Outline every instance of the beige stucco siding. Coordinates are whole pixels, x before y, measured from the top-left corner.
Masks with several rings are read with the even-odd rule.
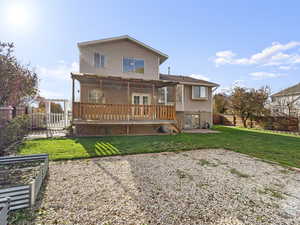
[[[192,97],[192,86],[190,85],[184,85],[184,111],[191,112],[200,111],[211,112],[212,110],[212,88],[210,87],[208,87],[208,100],[193,100]]]
[[[100,84],[95,83],[97,84],[81,84],[80,91],[80,101],[83,102],[88,103],[89,101],[89,93],[92,89],[96,89],[101,90],[101,91],[103,95],[103,102],[98,102],[100,103],[105,104],[132,104],[132,95],[135,94],[144,94],[149,96],[149,104],[157,104],[158,89],[156,87],[154,90],[154,97],[153,95],[152,97],[153,93],[152,87],[146,87],[130,86],[129,93],[129,97],[128,94],[128,89],[127,85],[114,85],[107,83],[103,83],[101,89]]]
[[[79,48],[80,52],[80,73],[91,73],[107,75],[114,76],[120,76],[126,78],[139,78],[144,79],[159,80],[159,56],[143,47],[137,45],[127,40],[120,40],[122,41],[117,41],[91,45]],[[140,59],[144,59],[144,74],[128,72],[124,74],[122,66],[123,57],[128,57]],[[94,68],[94,61],[93,57],[95,52],[99,52],[100,54],[105,56],[105,64],[104,68]]]

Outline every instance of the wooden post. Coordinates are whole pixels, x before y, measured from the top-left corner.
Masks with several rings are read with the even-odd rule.
[[[131,104],[130,97],[130,82],[128,82],[127,85],[127,90],[128,100],[128,104]]]
[[[173,88],[174,102],[174,107],[175,111],[174,120],[176,119],[176,104],[177,98],[176,93],[177,89],[176,91],[177,87],[176,89],[177,85],[174,85]]]
[[[155,86],[156,85],[152,84],[152,97],[151,102],[152,100],[151,105],[152,105],[151,109],[152,111],[150,115],[152,114],[152,120],[155,120],[155,115],[156,117],[155,112],[153,109],[157,103],[155,96]]]
[[[130,82],[128,82],[127,85],[127,92],[128,102],[128,106],[129,106],[131,101],[130,100]],[[130,118],[130,107],[127,107],[126,114],[127,112],[127,120],[131,119]],[[127,125],[127,132],[129,128],[128,127]]]
[[[152,84],[152,97],[151,98],[152,104],[158,104],[156,103],[155,94],[155,86],[156,85]]]
[[[101,100],[101,104],[105,103],[107,102],[104,102],[103,96],[104,98],[103,86],[103,82],[101,78],[100,83],[100,89],[102,93]]]
[[[66,128],[68,124],[67,123],[68,117],[67,114],[68,116],[67,111],[67,102],[68,101],[64,100],[64,125]]]

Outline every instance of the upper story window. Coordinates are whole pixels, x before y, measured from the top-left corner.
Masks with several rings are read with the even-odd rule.
[[[101,53],[96,53],[98,52],[94,53],[94,67],[97,68],[104,68],[105,60],[105,56],[100,54]]]
[[[127,72],[142,73],[143,75],[144,71],[144,60],[140,59],[130,58],[123,58],[123,72]]]
[[[208,96],[208,88],[204,86],[192,86],[192,99],[200,99],[207,98]]]

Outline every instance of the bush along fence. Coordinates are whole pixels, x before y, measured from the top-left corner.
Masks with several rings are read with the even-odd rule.
[[[270,130],[284,131],[299,132],[300,126],[299,127],[300,120],[296,117],[286,117],[280,116],[276,117],[270,116],[267,116],[263,117],[257,117],[253,119],[252,120],[248,119],[247,124],[248,127],[254,128],[258,128]],[[236,115],[228,114],[214,114],[214,124],[218,124],[230,126],[243,126],[243,123],[240,117]]]
[[[6,198],[0,198],[0,224],[3,225],[7,225],[7,221],[8,215],[10,204],[10,198],[8,197]]]
[[[30,122],[28,116],[19,116],[9,121],[1,122],[0,120],[0,156],[5,154],[5,149],[12,144],[20,140],[27,134],[29,130]]]
[[[38,196],[40,190],[43,182],[46,176],[48,171],[49,159],[48,154],[39,154],[35,155],[17,156],[0,157],[0,165],[6,165],[19,163],[26,162],[38,161],[42,161],[39,167],[39,169],[36,175],[31,183],[27,184],[9,187],[0,189],[0,198],[10,198],[10,203],[9,210],[15,210],[30,207],[34,205]],[[1,213],[0,221],[5,218],[3,212],[3,218]]]

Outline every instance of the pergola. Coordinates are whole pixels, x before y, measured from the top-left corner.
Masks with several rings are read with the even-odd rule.
[[[136,85],[140,85],[151,86],[152,88],[152,97],[154,96],[155,88],[160,88],[170,86],[175,86],[179,83],[178,82],[162,80],[151,80],[132,78],[126,78],[117,76],[101,75],[86,73],[71,73],[72,83],[72,102],[76,101],[75,100],[75,80],[78,80],[79,82],[86,83],[95,83],[99,82],[101,88],[102,86],[102,82],[107,81],[114,83],[112,82],[118,82],[125,83],[127,86],[127,90],[128,100],[130,103],[130,89],[133,84]],[[172,90],[174,91],[173,95],[175,99],[174,104],[176,103],[176,87]]]

